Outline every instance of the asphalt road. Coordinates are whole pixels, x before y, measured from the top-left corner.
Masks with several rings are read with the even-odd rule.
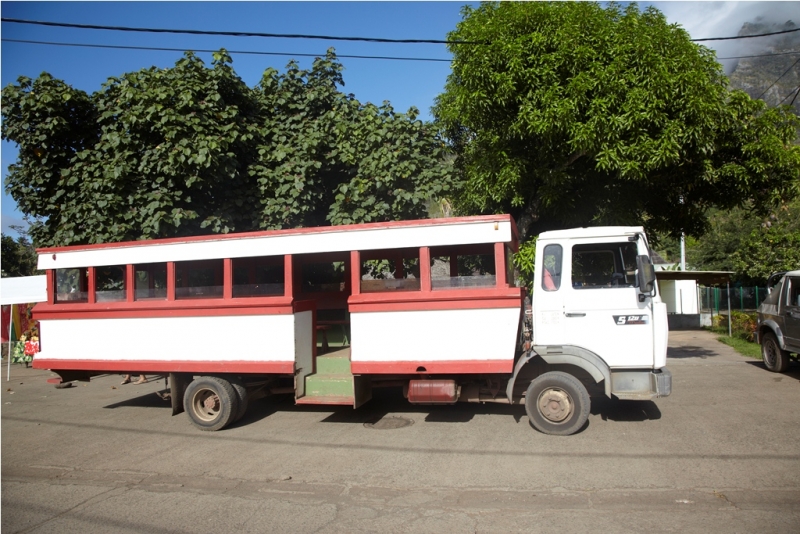
[[[120,376],[104,376],[62,391],[45,382],[50,373],[14,366],[10,383],[3,366],[2,409],[2,532],[153,532],[219,533],[231,532],[646,532],[800,532],[800,366],[781,376],[766,371],[759,362],[738,355],[705,332],[671,332],[668,367],[673,371],[673,395],[653,402],[621,402],[595,398],[589,423],[581,433],[567,437],[544,436],[531,428],[521,406],[487,405],[413,406],[388,389],[360,409],[295,406],[290,398],[276,397],[255,401],[243,420],[222,432],[206,433],[192,427],[184,413],[171,418],[169,405],[153,394],[164,387],[163,380],[142,385],[119,385]],[[380,419],[390,422],[414,421],[409,427],[379,430],[364,425]]]

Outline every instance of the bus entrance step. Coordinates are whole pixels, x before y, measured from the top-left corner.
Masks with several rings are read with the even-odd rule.
[[[354,406],[354,398],[351,396],[305,396],[300,398],[296,399],[296,404],[313,405],[341,405]]]
[[[351,398],[354,396],[353,375],[327,374],[316,373],[305,377],[305,393],[310,396],[335,397],[347,397]]]

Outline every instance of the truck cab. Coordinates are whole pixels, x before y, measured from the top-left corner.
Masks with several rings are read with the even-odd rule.
[[[530,348],[517,363],[516,373],[528,362],[539,358],[544,362],[546,371],[533,380],[525,396],[528,414],[534,426],[550,434],[571,434],[586,422],[580,415],[581,404],[589,404],[586,389],[575,386],[582,379],[602,383],[607,396],[623,400],[646,400],[669,395],[671,391],[671,375],[665,367],[668,335],[666,304],[662,303],[655,282],[655,275],[644,230],[640,227],[596,227],[545,232],[538,237],[536,247],[536,269],[532,292]],[[548,375],[557,380],[547,380]],[[573,379],[572,387],[567,378]]]

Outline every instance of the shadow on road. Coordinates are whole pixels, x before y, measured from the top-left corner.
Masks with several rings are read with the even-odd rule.
[[[433,423],[469,423],[476,415],[509,414],[519,423],[527,424],[528,420],[524,405],[510,405],[495,403],[460,403],[453,405],[420,405],[410,404],[403,396],[401,391],[390,389],[379,389],[374,392],[373,399],[356,410],[348,406],[295,405],[292,397],[288,395],[271,397],[251,404],[245,417],[234,426],[241,426],[256,422],[278,412],[317,412],[330,414],[319,422],[326,423],[362,425],[366,423],[373,423],[387,417],[410,417],[415,420]],[[661,419],[661,413],[654,401],[623,401],[602,397],[592,397],[591,414],[600,416],[604,421],[635,422]]]
[[[679,347],[668,347],[667,354],[667,358],[678,359],[696,358],[705,359],[709,357],[718,356],[716,352],[707,348],[696,346],[683,346]]]
[[[788,378],[800,381],[800,363],[791,360],[789,369],[783,373],[772,373],[774,382],[779,382],[786,378]],[[746,362],[748,364],[758,368],[764,372],[769,373],[762,360],[752,360]]]
[[[158,408],[165,408],[170,409],[171,405],[169,400],[164,400],[158,396],[155,392],[150,392],[145,394],[104,406],[105,409],[113,409],[123,407],[135,407]]]
[[[592,399],[592,403],[591,414],[598,415],[605,421],[628,422],[639,422],[649,420],[656,420],[660,419],[662,414],[654,401],[632,401],[630,400],[622,401],[605,397],[597,397]]]

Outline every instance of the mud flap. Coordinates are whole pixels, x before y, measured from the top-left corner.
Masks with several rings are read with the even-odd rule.
[[[183,399],[186,389],[193,378],[192,374],[182,373],[170,373],[169,375],[171,403],[173,416],[178,414],[184,412]]]

